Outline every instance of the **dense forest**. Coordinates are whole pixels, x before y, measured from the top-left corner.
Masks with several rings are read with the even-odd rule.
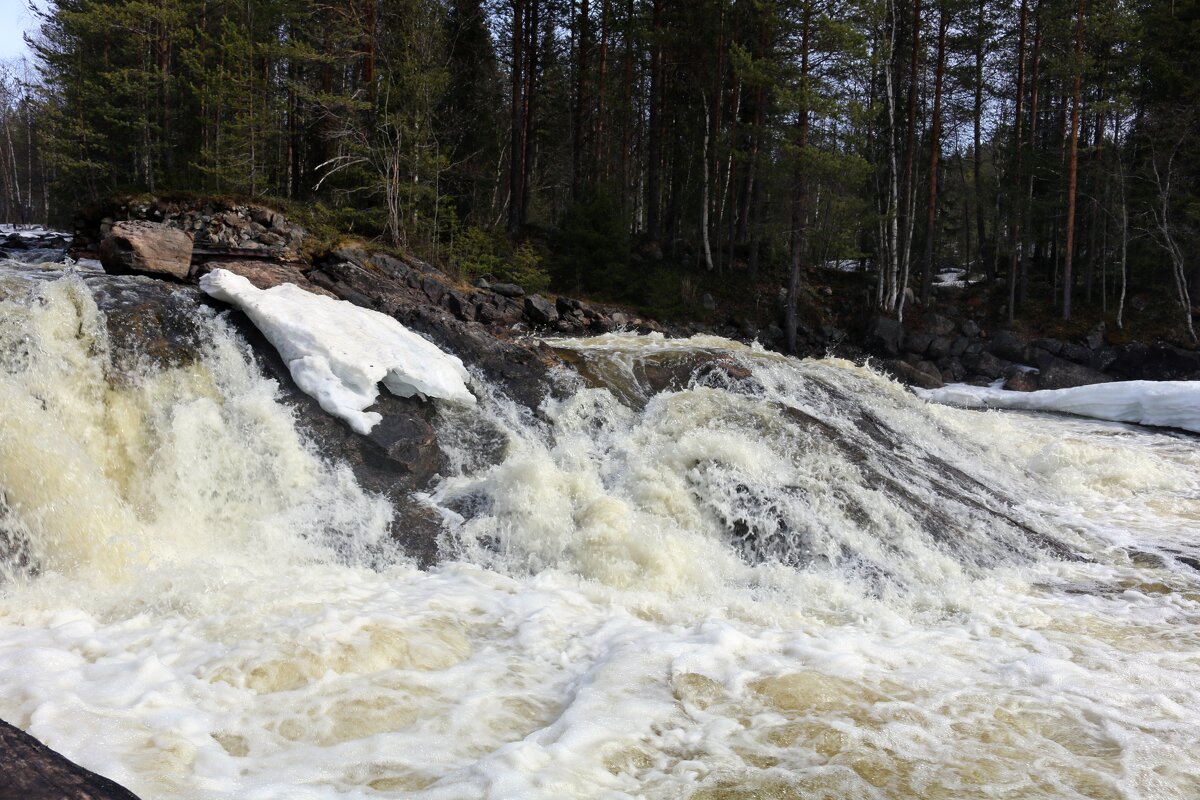
[[[68,219],[78,205],[119,192],[190,191],[270,198],[321,214],[343,230],[378,237],[468,273],[490,271],[573,291],[643,303],[665,286],[720,285],[733,292],[797,295],[808,269],[836,261],[861,263],[872,276],[862,302],[893,316],[929,299],[937,269],[956,264],[993,289],[995,312],[1010,319],[1033,313],[1069,319],[1083,310],[1123,325],[1130,290],[1154,291],[1174,312],[1182,339],[1192,335],[1192,299],[1200,290],[1200,38],[1199,0],[355,0],[53,0],[29,36],[35,64],[10,66],[3,76],[2,216],[10,220]]]

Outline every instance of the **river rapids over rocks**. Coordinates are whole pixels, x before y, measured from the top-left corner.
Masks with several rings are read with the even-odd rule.
[[[870,369],[835,360],[794,360],[714,337],[677,340],[627,334],[546,342],[573,366],[557,374],[558,390],[533,411],[474,373],[475,407],[437,406],[434,428],[444,457],[439,477],[418,500],[442,520],[441,561],[423,570],[386,536],[392,509],[307,438],[237,330],[212,308],[194,311],[195,360],[111,359],[112,336],[82,270],[0,266],[0,717],[145,798],[692,798],[699,800],[834,798],[1197,798],[1200,790],[1200,447],[1187,435],[1045,415],[967,411],[929,405]],[[481,434],[481,419],[502,435],[500,458]]]

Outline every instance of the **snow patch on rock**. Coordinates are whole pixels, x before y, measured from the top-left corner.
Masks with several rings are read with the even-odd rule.
[[[933,402],[969,408],[987,408],[1058,412],[1104,420],[1183,429],[1200,433],[1200,381],[1128,381],[1097,384],[1064,389],[1023,392],[961,384],[953,384],[930,390],[914,389],[918,396]]]
[[[475,398],[465,385],[469,375],[462,362],[382,313],[309,292],[287,283],[260,291],[245,278],[220,268],[201,277],[200,286],[208,295],[240,308],[279,352],[299,388],[316,399],[325,411],[346,421],[355,432],[366,434],[383,418],[378,413],[365,411],[377,399],[379,382],[399,397],[438,398],[462,404],[475,404]]]

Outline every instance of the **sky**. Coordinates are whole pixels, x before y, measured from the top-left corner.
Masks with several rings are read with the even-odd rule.
[[[30,55],[22,37],[25,31],[33,27],[36,21],[28,6],[30,0],[0,0],[0,61]],[[38,5],[44,5],[43,1]]]

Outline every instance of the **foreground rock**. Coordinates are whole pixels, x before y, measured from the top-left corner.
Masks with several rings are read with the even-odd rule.
[[[111,780],[91,772],[60,755],[44,745],[35,738],[0,720],[0,800],[139,800],[134,794]]]
[[[185,232],[161,223],[138,221],[123,221],[115,224],[101,243],[99,251],[100,260],[106,271],[115,274],[147,274],[167,276],[180,280],[186,279],[190,273],[193,247],[192,239]]]

